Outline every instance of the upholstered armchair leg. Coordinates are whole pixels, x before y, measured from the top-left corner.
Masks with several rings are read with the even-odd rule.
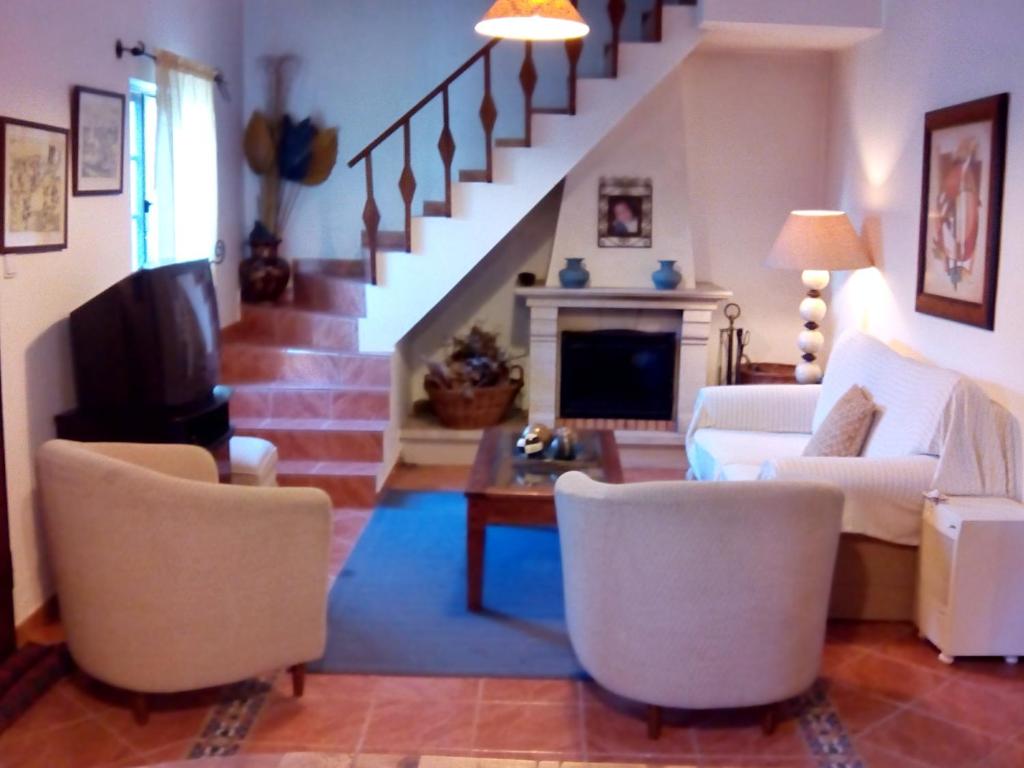
[[[647,710],[647,730],[648,738],[652,740],[656,740],[660,738],[662,727],[662,720],[663,710],[661,706],[653,705],[648,705]]]
[[[767,706],[763,710],[761,723],[763,734],[769,736],[775,733],[781,716],[781,704],[772,704]]]
[[[293,696],[297,698],[302,697],[304,692],[306,668],[305,663],[295,665],[289,668],[292,680]]]
[[[150,710],[149,703],[149,697],[144,693],[131,693],[131,704],[134,720],[138,725],[143,726],[148,723]]]

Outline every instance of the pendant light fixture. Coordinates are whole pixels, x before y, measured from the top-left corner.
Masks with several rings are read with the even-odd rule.
[[[475,30],[484,36],[521,40],[544,41],[569,40],[583,37],[591,30],[570,0],[496,0],[482,20],[476,25]]]

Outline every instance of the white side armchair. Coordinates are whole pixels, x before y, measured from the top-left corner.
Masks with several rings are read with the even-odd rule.
[[[198,447],[179,445],[101,444],[52,440],[39,449],[38,464],[44,526],[69,649],[80,669],[100,681],[135,693],[136,717],[145,722],[148,694],[184,691],[226,684],[277,668],[291,667],[296,695],[301,695],[304,663],[322,656],[326,634],[326,597],[331,519],[329,498],[320,490],[220,486],[213,456]]]
[[[833,486],[810,483],[687,483],[669,482],[616,485],[599,484],[580,473],[568,473],[558,481],[555,492],[562,553],[568,629],[573,646],[583,667],[604,687],[624,697],[648,704],[649,735],[658,737],[662,708],[707,709],[763,706],[795,697],[811,687],[819,672],[833,571],[840,533],[843,493]]]

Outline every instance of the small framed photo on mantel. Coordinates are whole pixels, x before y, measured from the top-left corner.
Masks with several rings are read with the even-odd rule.
[[[1009,94],[1001,94],[928,113],[925,120],[924,163],[916,305],[919,312],[991,330],[994,325],[1001,229]]]
[[[26,253],[61,250],[67,248],[68,129],[8,118],[0,117],[0,249],[0,253]]]
[[[123,170],[125,123],[125,95],[82,86],[77,86],[73,89],[72,104],[73,191],[75,196],[105,195],[117,195],[123,191]]]
[[[604,177],[600,179],[598,218],[598,246],[614,248],[651,248],[653,242],[652,229],[653,207],[653,186],[651,178],[613,177]]]

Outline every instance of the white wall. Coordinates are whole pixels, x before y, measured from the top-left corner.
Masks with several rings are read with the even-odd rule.
[[[518,273],[533,272],[539,286],[544,284],[553,249],[562,193],[562,184],[548,195],[456,287],[445,299],[402,339],[398,354],[405,362],[405,378],[395,382],[401,388],[402,418],[410,412],[412,403],[425,396],[423,381],[427,359],[439,359],[439,353],[449,342],[453,335],[465,333],[475,324],[499,335],[499,343],[528,371],[529,335],[529,311],[524,301],[515,296]],[[528,399],[528,380],[520,401],[525,404]]]
[[[242,8],[240,0],[176,0],[172,2],[125,0],[91,0],[87,3],[52,0],[4,0],[0,28],[0,114],[70,128],[70,92],[78,84],[127,93],[129,77],[153,78],[151,61],[114,58],[115,38],[166,48],[223,69],[236,101],[218,101],[220,200],[220,235],[228,244],[229,259],[216,270],[222,319],[230,322],[237,314],[237,263],[242,235],[239,201],[241,192],[240,125]],[[6,257],[6,265],[14,276],[0,281],[0,352],[17,620],[21,620],[42,604],[50,589],[37,519],[32,460],[37,445],[53,435],[53,415],[74,405],[66,316],[74,308],[131,271],[128,192],[117,197],[69,197],[68,250]]]
[[[642,101],[567,177],[548,284],[559,285],[558,273],[567,257],[583,257],[590,276],[590,287],[652,287],[651,274],[662,259],[675,260],[684,277],[684,286],[694,286],[694,262],[690,227],[691,213],[684,141],[683,71],[685,64],[671,74]],[[653,185],[652,248],[598,248],[598,196],[601,177],[628,177],[651,178]]]
[[[971,374],[1020,417],[1024,417],[1024,354],[1024,304],[1018,299],[1024,291],[1024,217],[1024,88],[1024,53],[1019,32],[1024,24],[1024,5],[1017,0],[932,0],[926,9],[916,0],[889,0],[884,34],[841,56],[837,66],[833,106],[831,191],[835,204],[850,211],[855,222],[866,230],[879,270],[864,270],[840,282],[835,305],[838,330],[858,326],[911,353]],[[923,120],[927,111],[1006,91],[1011,94],[1001,256],[995,326],[992,332],[920,314],[914,311],[923,159]]]
[[[737,325],[751,332],[750,356],[753,361],[798,363],[796,338],[802,324],[797,308],[805,292],[798,273],[765,268],[762,264],[791,209],[825,207],[831,56],[826,53],[733,51],[702,50],[684,63],[685,108],[683,125],[689,169],[696,277],[732,289],[743,314]],[[715,345],[722,317],[719,312],[712,338]]]
[[[802,325],[797,308],[805,292],[798,274],[766,268],[762,263],[791,209],[823,207],[826,203],[827,151],[832,60],[830,54],[798,51],[768,52],[706,49],[693,54],[568,176],[548,283],[555,286],[566,256],[584,256],[594,286],[649,286],[658,258],[676,258],[687,281],[711,281],[732,290],[744,313],[738,326],[751,331],[750,358],[756,361],[798,362],[795,339]],[[596,246],[598,185],[601,175],[651,175],[654,181],[654,247],[650,249],[605,249]],[[713,330],[708,376],[717,364],[717,331],[725,322],[719,312]]]

